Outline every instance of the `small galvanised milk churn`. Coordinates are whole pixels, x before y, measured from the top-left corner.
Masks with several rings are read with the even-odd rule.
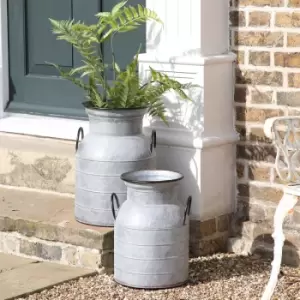
[[[114,219],[111,212],[111,197],[112,193],[117,195],[119,202],[119,207],[126,199],[126,186],[120,177],[122,173],[142,169],[155,169],[156,155],[155,157],[156,136],[154,131],[151,138],[142,134],[142,121],[147,109],[122,109],[106,110],[86,109],[89,118],[90,130],[88,134],[84,137],[82,128],[79,128],[76,145],[76,177],[75,200],[75,217],[77,221],[87,224],[102,226],[114,226]]]
[[[115,212],[117,195],[112,195],[112,210],[116,220],[114,234],[114,280],[123,285],[138,288],[165,288],[178,286],[188,281],[189,263],[189,217],[192,197],[188,198],[187,203],[183,203],[179,196],[179,183],[183,177],[180,173],[162,170],[142,170],[121,175],[127,186],[127,200],[122,206],[118,213]]]

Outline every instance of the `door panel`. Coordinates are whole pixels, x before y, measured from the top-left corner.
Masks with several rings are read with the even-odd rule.
[[[57,41],[51,30],[49,18],[61,20],[73,18],[89,24],[96,21],[95,14],[100,10],[106,11],[111,10],[112,6],[119,1],[116,0],[8,0],[9,34],[10,89],[10,99],[8,111],[61,116],[68,117],[85,118],[85,113],[82,104],[84,97],[83,91],[68,81],[61,78],[55,68],[47,65],[47,62],[54,62],[65,68],[81,65],[81,58],[77,51],[73,49],[71,45],[63,41]],[[124,67],[133,57],[141,43],[145,46],[145,27],[141,27],[138,31],[118,36],[115,41],[115,51],[118,62]],[[102,50],[106,62],[111,62],[111,51],[109,46],[105,45]],[[132,5],[139,3],[144,5],[145,0],[133,0],[128,2]]]
[[[56,41],[56,37],[51,33],[51,27],[49,23],[48,16],[54,16],[58,19],[67,19],[72,18],[72,0],[53,0],[49,1],[43,0],[30,0],[26,2],[26,12],[25,21],[28,34],[27,39],[27,50],[26,52],[27,56],[28,68],[27,72],[30,74],[41,74],[50,75],[53,68],[46,66],[45,61],[52,62],[56,62],[58,65],[72,67],[72,46],[64,42]],[[60,10],[56,10],[58,6]]]

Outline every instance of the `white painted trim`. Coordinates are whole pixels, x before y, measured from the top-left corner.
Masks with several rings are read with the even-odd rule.
[[[0,44],[0,120],[4,115],[4,109],[5,109],[9,99],[9,78],[8,73],[9,75],[8,62],[8,28],[7,13],[8,15],[7,8],[7,0],[0,0],[0,37],[1,35]]]
[[[144,53],[139,55],[139,62],[145,63],[148,62],[152,64],[154,63],[167,64],[173,64],[178,66],[182,65],[187,66],[192,66],[194,67],[226,63],[235,61],[236,57],[236,54],[230,53],[220,55],[208,56],[202,56],[198,53],[198,49],[194,51],[189,53],[183,53],[177,56],[171,56],[167,54],[163,53]]]
[[[194,149],[200,149],[211,148],[228,144],[236,143],[239,139],[239,135],[234,132],[232,134],[228,135],[204,137],[205,138],[199,137],[195,137],[189,140],[189,136],[193,133],[190,131],[176,128],[160,127],[144,127],[144,132],[149,135],[154,128],[157,133],[157,141],[159,145],[163,145],[170,146]]]
[[[43,116],[38,116],[26,114],[9,113],[5,113],[3,118],[0,121],[0,132],[19,134],[29,135],[42,137],[63,139],[68,140],[75,140],[77,135],[77,131],[79,127],[83,127],[84,131],[87,132],[89,126],[87,121],[71,119],[59,118]]]
[[[78,128],[83,127],[85,134],[89,132],[89,125],[88,121],[69,119],[51,117],[30,115],[24,114],[7,113],[0,121],[0,132],[9,133],[29,135],[43,137],[70,140],[74,141],[76,139]],[[157,132],[157,137],[159,145],[164,145],[176,147],[191,148],[197,149],[210,148],[231,143],[235,143],[239,139],[237,135],[233,133],[231,136],[217,136],[202,138],[199,137],[191,139],[187,138],[192,133],[187,130],[181,130],[165,127],[158,127],[154,128]],[[145,134],[150,134],[153,129],[152,127],[144,127]]]

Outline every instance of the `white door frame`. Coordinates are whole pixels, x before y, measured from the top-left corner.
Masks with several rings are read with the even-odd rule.
[[[9,89],[8,58],[8,19],[7,0],[0,0],[0,37],[1,35],[0,42],[0,118],[4,117],[4,110],[6,106],[9,99]]]
[[[226,18],[220,18],[221,22],[217,24],[210,19],[205,19],[202,23],[203,16],[212,11],[219,11],[220,15],[227,16],[223,0],[212,0],[208,3],[197,0],[163,0],[167,2],[159,0],[147,0],[147,7],[156,11],[162,16],[165,24],[164,40],[160,42],[165,46],[154,45],[155,47],[165,49],[164,54],[161,52],[153,52],[148,45],[153,28],[147,24],[147,53],[140,55],[140,67],[151,65],[159,70],[164,71],[168,69],[175,71],[174,76],[177,77],[175,70],[178,70],[179,78],[188,78],[196,76],[199,73],[203,73],[200,77],[204,79],[203,71],[209,65],[230,63],[234,60],[234,56],[230,54],[223,54],[213,55],[216,47],[222,49],[226,46],[226,41],[222,42],[221,46],[212,44],[212,40],[205,37],[207,36],[201,36],[202,40],[198,40],[200,27],[203,32],[203,27],[207,28],[213,22],[214,26],[210,29],[217,32],[220,37],[220,41],[227,38],[225,26],[226,26]],[[72,140],[75,140],[78,128],[83,127],[86,133],[88,130],[88,121],[35,115],[4,112],[9,100],[9,64],[8,41],[8,9],[7,4],[9,0],[0,0],[0,132],[4,132]],[[186,136],[186,131],[175,128],[158,127],[161,144],[197,148],[209,147],[232,142],[236,140],[236,136],[234,132],[230,130],[220,136],[210,136],[203,138],[196,137],[191,141],[187,141]],[[170,61],[170,54],[173,48],[168,48],[171,40],[180,45],[180,40],[184,38],[184,34],[172,25],[176,20],[184,25],[185,20],[190,20],[191,24],[187,27],[191,31],[187,34],[196,39],[201,47],[198,49],[206,49],[211,54],[207,56],[202,53],[181,58],[172,63]],[[205,115],[204,119],[211,118],[204,110]],[[183,14],[183,7],[189,9]],[[211,85],[206,79],[204,85]],[[228,107],[228,102],[223,104]],[[190,9],[193,7],[199,9]],[[174,5],[175,1],[178,5]],[[204,7],[199,8],[200,5]]]
[[[5,112],[5,109],[9,100],[9,64],[8,41],[8,9],[7,2],[10,0],[0,0],[0,132],[15,133],[64,139],[73,140],[76,138],[76,132],[79,127],[83,127],[88,132],[88,121],[59,118],[43,116],[38,116],[27,114],[9,113]]]

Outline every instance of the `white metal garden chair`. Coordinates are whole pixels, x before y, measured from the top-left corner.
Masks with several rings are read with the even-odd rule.
[[[282,257],[282,250],[284,243],[283,222],[288,213],[292,211],[297,202],[300,195],[300,117],[294,116],[289,117],[275,117],[266,120],[264,127],[265,135],[272,140],[277,150],[275,162],[275,167],[278,175],[284,184],[286,185],[283,190],[284,194],[277,207],[274,217],[274,232],[272,236],[274,239],[274,256],[272,264],[272,270],[270,279],[262,297],[262,300],[270,300],[277,283]]]

